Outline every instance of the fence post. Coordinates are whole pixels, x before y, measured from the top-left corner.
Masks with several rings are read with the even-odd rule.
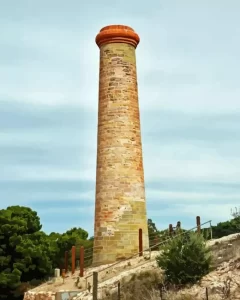
[[[209,299],[208,294],[208,288],[206,286],[206,300],[208,300]]]
[[[173,232],[173,228],[172,224],[169,224],[169,234],[171,237]]]
[[[120,284],[120,280],[118,283],[118,300],[122,299],[121,298]]]
[[[74,246],[72,246],[72,274],[76,273],[75,272],[75,267],[76,253],[76,247]]]
[[[212,241],[213,236],[212,225],[210,220],[210,237]]]
[[[65,280],[66,274],[65,269],[62,269],[61,273],[62,279],[63,277],[63,283]]]
[[[84,276],[84,248],[82,245],[80,248],[80,271],[79,276],[82,277]]]
[[[197,216],[196,219],[197,227],[197,231],[200,235],[201,231],[201,225],[199,224],[201,224],[200,220],[200,216]]]
[[[140,227],[139,232],[139,256],[143,256],[143,249],[142,234],[142,230]]]
[[[65,251],[65,271],[67,274],[68,270],[68,251]]]
[[[93,300],[97,300],[98,296],[98,272],[93,272]]]

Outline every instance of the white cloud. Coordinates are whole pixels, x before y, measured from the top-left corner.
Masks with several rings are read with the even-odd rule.
[[[231,217],[231,209],[239,205],[240,198],[240,194],[238,190],[234,193],[232,192],[223,194],[221,191],[209,192],[194,192],[166,191],[162,191],[159,189],[150,189],[152,188],[146,190],[146,198],[148,210],[148,217],[151,218],[162,228],[162,224],[167,218],[170,223],[175,223],[179,220],[183,222],[183,227],[188,228],[194,227],[196,223],[196,216],[201,216],[201,223],[211,220],[214,225],[219,222],[229,220]]]
[[[151,145],[144,145],[144,159],[145,177],[147,181],[154,181],[164,179],[177,179],[193,181],[191,180],[211,181],[239,183],[240,175],[240,159],[237,157],[231,157],[226,154],[223,156],[219,154],[218,149],[210,148],[203,145],[196,146],[185,143],[178,144],[161,145],[155,146],[153,142]]]
[[[211,181],[239,183],[240,173],[240,161],[238,157],[232,157],[227,155],[221,156],[216,149],[209,148],[202,146],[198,147],[190,144],[186,144],[182,143],[178,145],[173,144],[165,145],[157,145],[152,143],[148,145],[144,144],[144,161],[145,179],[147,182],[156,181],[160,181],[163,179],[179,179],[191,182],[198,180],[207,182]],[[96,147],[96,143],[90,138],[85,146],[84,160],[81,160],[81,171],[79,163],[74,167],[71,168],[61,167],[61,160],[58,167],[54,166],[44,166],[36,164],[31,166],[23,165],[6,166],[1,176],[1,180],[27,180],[31,181],[42,180],[87,180],[94,181],[96,177]],[[86,152],[89,154],[86,159]]]
[[[38,145],[44,146],[45,145],[49,145],[51,142],[51,136],[50,136],[43,130],[34,130],[34,132],[28,131],[30,130],[24,131],[22,130],[20,133],[16,131],[12,131],[0,132],[0,144],[3,146],[17,146],[22,145],[26,146],[31,145],[31,146]]]
[[[66,221],[66,214],[56,215],[54,215],[58,218],[54,218],[54,222],[53,223],[53,218],[43,214],[44,215],[40,216],[41,220],[45,220],[42,223],[43,227],[42,230],[43,230],[47,233],[54,232],[63,233],[70,229],[75,227],[79,227],[87,231],[89,235],[89,237],[93,236],[94,229],[92,220],[89,217],[89,215],[86,216],[89,218],[82,218],[83,213],[79,213],[79,217],[77,218],[76,219],[76,215],[74,219]],[[68,214],[71,215],[71,213]],[[62,221],[65,220],[65,222]]]
[[[65,202],[67,201],[83,203],[91,203],[95,201],[95,190],[88,190],[90,191],[82,192],[73,192],[69,191],[61,192],[55,191],[41,192],[37,191],[33,193],[30,197],[30,202],[32,203],[49,202],[49,200],[52,202]],[[63,208],[59,208],[60,210]]]
[[[66,181],[73,181],[77,180],[82,181],[93,181],[96,173],[95,168],[86,168],[83,170],[76,170],[72,169],[48,167],[34,166],[29,167],[25,166],[10,166],[5,168],[3,173],[0,176],[0,180],[5,181],[26,181],[30,182],[46,180],[50,182],[51,181],[63,180]]]
[[[214,204],[210,204],[204,203],[204,205],[200,202],[197,203],[179,204],[178,203],[172,204],[167,208],[161,208],[159,204],[159,209],[155,208],[154,210],[149,207],[148,212],[148,217],[152,218],[155,223],[159,224],[162,228],[162,222],[161,218],[169,219],[169,223],[175,224],[177,221],[181,221],[183,228],[192,228],[196,226],[196,216],[200,216],[201,220],[201,224],[206,223],[204,222],[212,221],[212,225],[215,225],[220,222],[229,220],[231,217],[231,209],[235,207],[237,203],[220,204],[218,203]]]
[[[208,181],[216,181],[224,183],[230,182],[235,183],[240,183],[240,177],[239,160],[231,160],[230,158],[228,163],[223,159],[217,159],[213,157],[209,157],[208,159],[190,160],[192,161],[183,160],[179,160],[158,158],[153,159],[150,163],[149,159],[145,166],[145,178],[149,181],[161,181],[161,179],[176,179],[187,180],[191,181],[198,180],[207,182]]]
[[[203,206],[201,203],[183,206],[178,207],[182,214],[189,215],[199,215],[202,217],[202,221],[205,220],[212,220],[215,222],[219,220],[225,221],[230,219],[231,209],[237,204],[233,202],[234,203],[221,204],[220,206],[217,202],[217,204],[205,204],[203,210]]]
[[[194,53],[199,44],[204,45],[211,42],[211,48],[215,47],[211,41],[212,37],[205,29],[211,30],[216,34],[219,30],[219,25],[213,24],[208,19],[212,26],[195,24],[195,35],[188,27],[189,18],[199,19],[201,14],[189,14],[185,20],[169,5],[164,4],[163,8],[158,8],[160,14],[164,16],[164,12],[174,14],[174,18],[181,19],[177,31],[180,37],[179,44],[174,45],[177,51],[169,50],[170,45],[176,38],[176,27],[169,24],[165,18],[162,22],[157,21],[153,28],[146,27],[143,16],[136,15],[131,22],[139,33],[142,40],[137,50],[139,89],[141,109],[146,111],[168,109],[172,109],[187,112],[210,112],[215,113],[240,110],[239,97],[240,91],[238,85],[229,89],[229,82],[238,77],[237,70],[237,63],[229,53],[239,48],[238,40],[230,39],[233,47],[225,49],[226,53],[217,52],[213,58],[210,51],[206,53],[205,49],[199,48],[199,56]],[[76,28],[62,26],[58,27],[35,24],[31,26],[10,21],[7,27],[12,32],[18,31],[18,39],[10,40],[5,34],[5,43],[11,43],[7,46],[22,48],[26,54],[30,50],[34,58],[21,62],[21,58],[14,66],[1,67],[0,76],[2,84],[0,96],[5,97],[10,95],[14,101],[24,101],[28,103],[51,105],[61,105],[65,103],[78,105],[86,109],[97,110],[99,50],[94,40],[99,29],[107,22],[96,18],[95,26],[81,28],[81,36]],[[120,20],[127,23],[130,21],[129,17],[116,16],[108,18],[108,22]],[[182,51],[184,39],[191,45],[190,53]],[[198,5],[200,13],[209,14],[204,5]],[[234,34],[235,25],[228,23],[228,30]],[[233,72],[233,79],[230,80],[226,73]],[[220,21],[222,16],[221,11],[217,11]],[[145,81],[148,77],[152,79],[146,85]],[[223,58],[228,54],[228,64]],[[159,36],[160,43],[156,43],[156,36]],[[223,37],[217,37],[217,42],[221,41]],[[194,85],[191,77],[196,77]],[[12,81],[13,76],[19,80]]]
[[[201,84],[194,86],[189,85],[186,81],[186,85],[176,86],[172,85],[164,86],[159,78],[158,85],[152,86],[146,86],[144,83],[144,79],[140,80],[139,86],[140,108],[144,111],[154,111],[159,110],[159,116],[162,110],[171,110],[189,113],[210,113],[215,114],[240,112],[240,104],[239,102],[240,88],[232,89],[226,88],[210,82],[207,84]]]
[[[94,215],[95,207],[92,205],[90,205],[86,207],[77,206],[79,207],[70,207],[66,206],[58,207],[54,207],[38,208],[37,211],[39,215],[43,216],[43,215],[45,216],[53,214],[53,213],[57,215],[72,214],[84,213],[85,215],[92,216]],[[80,226],[75,226],[78,227]]]
[[[238,201],[239,190],[230,190],[228,195],[222,194],[215,188],[208,192],[175,192],[174,181],[181,181],[188,184],[216,182],[225,184],[240,183],[240,161],[238,157],[239,142],[233,141],[235,131],[237,136],[237,117],[231,122],[225,121],[221,114],[240,112],[239,65],[239,32],[238,1],[227,4],[204,1],[193,4],[190,0],[179,1],[154,2],[154,10],[148,5],[134,2],[128,3],[127,13],[122,2],[118,4],[111,1],[96,4],[94,11],[91,5],[76,1],[71,5],[57,2],[32,4],[24,2],[14,10],[6,4],[0,12],[1,49],[0,62],[0,105],[5,105],[6,101],[31,107],[34,112],[30,119],[28,110],[20,109],[29,119],[22,128],[23,118],[15,119],[16,114],[8,115],[14,124],[11,129],[0,133],[1,156],[1,167],[0,182],[11,181],[11,191],[15,191],[17,200],[19,195],[16,185],[27,182],[33,185],[40,181],[47,181],[50,185],[55,181],[63,181],[67,183],[74,181],[95,183],[96,173],[96,142],[98,97],[99,51],[94,39],[101,27],[113,23],[124,23],[131,26],[139,33],[141,40],[136,52],[137,62],[140,109],[144,120],[144,129],[143,144],[145,177],[147,184],[153,182],[161,184],[164,180],[174,183],[170,191],[146,189],[146,194],[149,201],[149,216],[160,215],[163,224],[167,224],[166,218],[173,216],[187,219],[189,215],[196,215],[200,209],[203,218],[227,218],[229,207]],[[35,189],[27,199],[35,204],[46,200],[53,201],[63,195],[72,201],[95,201],[94,189],[84,193],[79,186],[79,192],[69,192],[68,187],[62,194],[54,190],[46,193]],[[186,123],[173,117],[160,122],[164,114],[173,110],[193,117],[209,116],[209,125],[204,117],[202,142],[197,142],[193,134],[189,132],[194,121],[190,117]],[[60,119],[65,116],[59,112],[69,106],[79,113],[79,120],[85,113],[95,113],[79,125]],[[50,122],[43,117],[31,128],[31,121],[38,112],[46,110],[49,118],[59,113],[59,117]],[[151,210],[151,205],[156,205],[158,197],[164,206],[168,201],[172,209]],[[174,132],[176,136],[171,136],[174,128],[182,128],[181,144],[177,141],[179,132]],[[213,128],[218,128],[217,137],[212,130],[211,135],[205,138],[204,133]],[[28,151],[33,154],[37,149],[42,150],[28,162]],[[192,131],[201,130],[201,125],[197,124]],[[161,135],[170,135],[168,139],[161,141]],[[216,122],[211,117],[217,116],[222,120]],[[56,211],[58,217],[62,215],[62,209]],[[152,141],[148,142],[147,134],[152,135]],[[2,194],[8,195],[3,185]],[[91,12],[92,18],[88,18],[86,12]],[[231,140],[226,138],[231,132]],[[12,19],[7,17],[11,11]],[[26,187],[25,195],[29,195]],[[47,224],[55,224],[52,220]],[[14,104],[11,108],[14,113]]]
[[[223,194],[220,192],[191,192],[169,191],[162,191],[158,189],[147,189],[146,197],[148,202],[149,201],[152,205],[153,204],[157,202],[166,204],[167,203],[173,203],[177,200],[185,203],[186,202],[191,204],[200,201],[205,204],[212,201],[216,203],[221,203],[221,206],[224,201],[230,202],[233,201],[239,201],[240,203],[240,192]]]
[[[0,98],[4,100],[7,99],[14,102],[38,105],[53,106],[60,106],[64,104],[71,106],[78,106],[79,111],[84,108],[87,109],[97,110],[98,100],[97,72],[91,72],[91,67],[85,75],[85,70],[78,61],[73,64],[80,70],[71,74],[71,71],[65,68],[61,68],[60,70],[54,70],[54,67],[49,67],[47,62],[44,69],[44,64],[36,63],[26,66],[24,63],[22,67],[7,68],[0,71],[0,78],[3,84],[2,85],[0,93]],[[18,79],[16,83],[12,81],[13,76]],[[23,75],[23,69],[26,69],[27,73]]]

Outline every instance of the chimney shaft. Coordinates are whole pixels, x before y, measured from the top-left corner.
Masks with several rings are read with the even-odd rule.
[[[94,240],[93,265],[107,264],[130,256],[138,252],[139,240],[138,242],[139,230],[142,227],[143,235],[143,250],[149,246],[145,196],[144,176],[142,156],[142,149],[139,110],[137,80],[135,51],[140,39],[133,29],[127,26],[119,25],[113,25],[102,28],[96,38],[96,42],[100,49],[99,97],[98,120],[97,163]]]

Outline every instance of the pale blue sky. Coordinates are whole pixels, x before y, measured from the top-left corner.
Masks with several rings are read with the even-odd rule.
[[[161,230],[180,219],[185,227],[194,226],[196,215],[200,215],[203,222],[212,219],[215,223],[230,218],[230,209],[240,204],[240,61],[240,2],[236,0],[210,0],[108,1],[50,0],[36,1],[24,0],[18,1],[8,0],[0,4],[0,209],[12,205],[28,205],[39,213],[44,230],[62,232],[74,226],[82,227],[93,235],[96,154],[99,50],[95,43],[95,36],[102,27],[111,24],[122,24],[132,26],[140,36],[141,41],[137,49],[138,78],[148,217],[153,219]]]

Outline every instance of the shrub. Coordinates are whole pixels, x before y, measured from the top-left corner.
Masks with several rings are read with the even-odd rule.
[[[160,267],[164,270],[165,274],[166,281],[173,284],[182,284],[195,283],[205,275],[209,272],[211,260],[210,250],[206,247],[205,241],[202,235],[195,233],[191,232],[183,235],[178,235],[171,240],[163,249],[163,251],[156,259],[159,267]]]

